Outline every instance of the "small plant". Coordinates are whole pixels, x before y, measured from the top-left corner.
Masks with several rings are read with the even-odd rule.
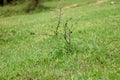
[[[59,13],[58,18],[57,22],[58,20],[57,25],[55,29],[55,35],[58,36],[59,32],[58,33],[60,25],[63,24],[63,29],[62,27],[63,31],[62,29],[63,32],[59,33],[63,35],[62,37],[63,37],[64,42],[64,46],[63,49],[64,47],[63,51],[64,49],[63,53],[65,51],[66,52],[72,52],[72,48],[71,39],[72,29],[69,27],[73,27],[73,24],[72,26],[68,26],[69,21],[73,18],[71,18],[65,21],[64,25],[61,20],[62,20],[62,14],[63,2],[62,1],[64,0],[59,1],[61,2],[59,9],[59,10],[58,14]],[[61,50],[60,51],[62,50],[59,48],[57,48]],[[61,45],[62,45],[62,44],[61,43]],[[58,49],[58,51],[59,51],[59,50]]]
[[[72,18],[67,19],[64,24],[63,24],[61,20],[62,18],[62,11],[63,5],[62,0],[61,1],[62,4],[60,4],[59,13],[58,18],[57,22],[58,21],[57,25],[55,29],[55,36],[59,37],[61,37],[61,35],[58,36],[59,32],[58,33],[60,25],[63,25],[63,27],[61,27],[62,30],[60,34],[61,34],[62,34],[64,46],[62,47],[62,51],[61,50],[61,48],[57,48],[57,54],[60,50],[60,54],[62,52],[64,53],[64,52],[67,53],[71,53],[73,51],[72,48],[71,38],[73,37],[71,37],[73,25],[68,25],[71,19],[72,21]],[[57,39],[57,41],[58,41],[58,40]],[[61,45],[62,45],[62,44],[61,43]]]

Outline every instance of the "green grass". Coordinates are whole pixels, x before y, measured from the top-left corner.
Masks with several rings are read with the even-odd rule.
[[[23,15],[1,18],[0,19],[0,80],[56,80],[120,80],[120,24],[120,1],[118,0],[113,0],[117,3],[113,5],[111,5],[111,0],[108,0],[108,1],[104,3],[98,4],[95,3],[95,0],[86,0],[86,2],[83,0],[71,0],[67,2],[67,0],[66,1],[68,5],[76,3],[76,2],[81,4],[84,3],[89,2],[89,4],[85,4],[75,8],[71,8],[67,10],[63,11],[63,22],[69,18],[73,18],[73,20],[68,24],[74,24],[74,27],[75,27],[72,36],[73,54],[65,53],[64,45],[64,40],[61,36],[57,38],[50,35],[53,35],[52,29],[54,29],[49,26],[51,26],[55,27],[57,23],[56,18],[58,13],[53,11],[43,12],[35,14],[29,15]],[[49,3],[45,3],[45,5],[50,6],[52,4],[56,5],[54,1]],[[73,23],[77,22],[78,24]]]

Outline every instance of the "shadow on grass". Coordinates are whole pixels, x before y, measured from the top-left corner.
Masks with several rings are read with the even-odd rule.
[[[53,8],[51,7],[47,7],[43,5],[39,5],[37,6],[29,6],[25,9],[25,13],[31,13],[36,12],[49,11]]]

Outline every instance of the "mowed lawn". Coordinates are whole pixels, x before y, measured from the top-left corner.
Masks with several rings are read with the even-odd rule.
[[[21,15],[17,16],[7,17],[0,18],[0,80],[120,80],[120,0],[114,0],[115,4],[112,4],[112,0],[103,0],[99,1],[95,0],[66,0],[65,3],[68,8],[62,11],[63,15],[62,16],[62,23],[60,28],[61,30],[66,20],[70,18],[73,19],[69,22],[69,26],[73,25],[74,29],[71,38],[71,42],[73,49],[73,53],[66,53],[64,48],[65,42],[61,34],[59,34],[59,37],[55,37],[53,31],[57,24],[57,19],[58,13],[55,8],[55,10],[29,15]],[[44,5],[57,7],[55,2],[47,2],[49,3],[44,3]],[[79,6],[73,7],[69,7],[74,4],[79,4]]]

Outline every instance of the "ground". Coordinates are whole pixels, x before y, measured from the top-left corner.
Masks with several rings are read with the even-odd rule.
[[[63,10],[61,29],[62,30],[63,25],[69,18],[73,19],[69,22],[69,26],[73,25],[74,27],[73,32],[71,37],[72,41],[73,53],[66,53],[64,46],[64,40],[61,34],[59,36],[61,37],[55,37],[53,31],[57,24],[57,20],[56,18],[58,15],[57,8],[51,11],[43,12],[35,14],[27,15],[18,15],[10,17],[6,17],[0,18],[0,80],[56,80],[120,80],[120,24],[120,0],[114,0],[115,4],[111,4],[112,0],[75,0],[65,0],[66,6],[70,8]],[[56,6],[55,2],[48,2],[43,5],[52,6]],[[80,6],[70,7],[75,4]]]

